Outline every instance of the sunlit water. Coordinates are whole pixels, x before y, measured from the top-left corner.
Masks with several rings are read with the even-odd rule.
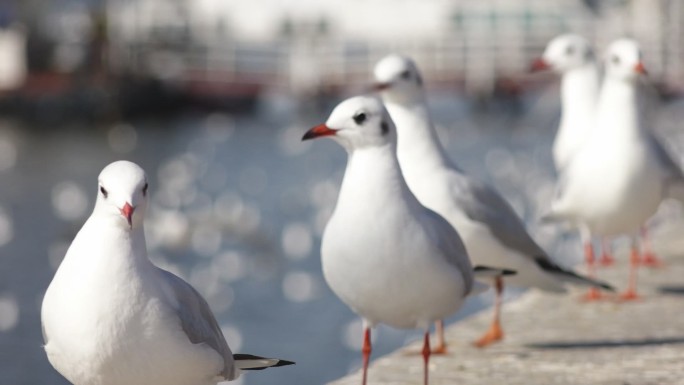
[[[357,317],[336,298],[323,281],[319,257],[320,235],[334,206],[347,154],[329,139],[303,143],[299,140],[306,129],[325,120],[329,111],[301,116],[287,98],[269,97],[255,116],[191,115],[168,122],[135,122],[97,127],[25,127],[7,122],[0,124],[0,383],[17,385],[62,384],[68,383],[50,367],[43,351],[39,314],[41,299],[68,246],[92,208],[97,187],[96,178],[100,170],[111,161],[124,158],[137,162],[148,172],[152,203],[145,222],[152,261],[188,280],[207,298],[233,351],[286,358],[297,362],[297,366],[247,374],[240,379],[245,384],[319,384],[339,377],[360,366],[361,325]],[[527,100],[516,115],[499,108],[487,114],[473,114],[467,103],[450,95],[436,95],[429,100],[448,152],[463,169],[494,184],[524,218],[535,236],[561,263],[572,264],[579,258],[572,237],[560,237],[557,229],[536,226],[535,219],[551,197],[553,176],[550,148],[559,110],[554,93],[549,97]],[[376,334],[374,356],[380,356],[420,336],[417,332],[380,328]],[[452,322],[483,308],[491,300],[487,296],[470,300],[467,306],[452,318]]]

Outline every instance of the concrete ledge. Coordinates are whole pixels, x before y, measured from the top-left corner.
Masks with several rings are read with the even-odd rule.
[[[431,385],[492,385],[496,384],[519,385],[584,385],[589,384],[612,385],[665,385],[684,384],[684,259],[670,258],[663,267],[654,269],[642,268],[639,273],[641,301],[622,303],[617,299],[586,304],[580,301],[582,291],[574,291],[569,295],[554,295],[532,290],[504,306],[503,319],[506,338],[502,343],[482,350],[471,347],[469,343],[487,329],[492,314],[487,310],[446,329],[450,352],[447,356],[432,356],[430,370]],[[422,384],[422,360],[418,354],[422,343],[417,342],[389,355],[373,361],[369,374],[369,384]],[[619,288],[624,288],[628,272],[626,255],[618,255],[618,264],[613,267],[600,269],[599,276]],[[331,383],[335,385],[360,384],[360,372]]]

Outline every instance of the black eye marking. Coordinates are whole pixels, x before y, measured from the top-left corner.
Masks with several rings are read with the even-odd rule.
[[[143,196],[146,196],[148,188],[148,183],[146,182],[142,190]]]
[[[367,116],[365,113],[361,112],[353,116],[353,119],[357,125],[361,125],[362,124],[366,121],[367,117]]]
[[[620,63],[620,59],[617,55],[613,55],[611,59],[612,63],[615,65],[619,65]]]
[[[587,49],[587,51],[585,53],[585,58],[588,60],[590,60],[594,58],[594,54],[592,50],[591,49]]]
[[[381,131],[382,135],[385,135],[389,133],[389,124],[385,121],[383,120],[381,123]]]
[[[400,75],[401,78],[406,80],[410,79],[411,75],[411,72],[408,70],[404,70]]]
[[[107,198],[108,194],[107,190],[104,187],[100,186],[100,191],[105,199]]]
[[[566,48],[565,53],[565,55],[568,56],[573,55],[575,51],[575,50],[574,46],[570,45]]]

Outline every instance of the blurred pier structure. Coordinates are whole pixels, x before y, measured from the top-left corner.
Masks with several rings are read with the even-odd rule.
[[[684,84],[684,5],[676,1],[633,0],[629,1],[529,0],[525,1],[433,0],[316,1],[312,0],[285,1],[267,0],[255,2],[216,0],[183,1],[179,0],[113,0],[108,2],[110,53],[114,71],[132,71],[167,79],[175,79],[197,86],[220,89],[222,84],[272,87],[304,94],[361,88],[367,85],[374,63],[387,53],[398,52],[415,57],[432,87],[460,87],[470,95],[491,95],[497,92],[516,93],[531,80],[526,73],[531,60],[541,54],[547,42],[561,32],[576,31],[595,41],[600,49],[613,39],[624,36],[634,36],[643,44],[646,63],[655,81],[681,88]]]
[[[513,97],[551,79],[527,74],[529,62],[540,55],[549,39],[564,32],[577,32],[593,40],[600,51],[613,39],[629,35],[641,41],[651,80],[659,89],[676,94],[684,90],[684,3],[677,1],[653,0],[614,1],[582,0],[532,1],[480,0],[330,0],[259,0],[103,0],[92,2],[55,2],[46,7],[17,6],[13,12],[0,12],[0,29],[0,112],[25,110],[32,114],[37,103],[50,115],[73,111],[92,111],[95,116],[115,116],[144,111],[161,112],[192,104],[248,110],[264,91],[285,92],[304,99],[366,90],[375,62],[393,51],[413,57],[420,64],[429,89],[457,90],[472,98]]]

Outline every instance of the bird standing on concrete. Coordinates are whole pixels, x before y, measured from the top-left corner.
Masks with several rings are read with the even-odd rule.
[[[600,82],[599,69],[592,49],[588,41],[579,35],[567,34],[554,38],[547,46],[541,58],[534,61],[531,67],[533,71],[540,71],[549,69],[561,75],[561,100],[562,106],[560,122],[553,146],[553,156],[555,168],[560,172],[569,163],[571,158],[579,149],[589,135],[594,126],[595,111],[598,98]]]
[[[148,185],[144,171],[136,164],[126,161],[117,161],[104,168],[99,177],[97,201],[93,212],[75,238],[48,288],[43,300],[41,316],[47,356],[54,368],[74,385],[213,385],[217,382],[236,379],[242,370],[254,370],[292,364],[288,361],[232,353],[207,303],[194,288],[180,278],[153,265],[148,258],[143,225],[148,199]]]
[[[424,206],[443,216],[460,234],[473,264],[514,270],[518,274],[505,278],[495,277],[496,298],[493,321],[490,328],[475,344],[481,347],[502,339],[503,331],[500,322],[500,310],[504,283],[521,287],[534,287],[553,292],[565,292],[564,283],[568,282],[576,284],[611,288],[605,284],[588,279],[557,265],[536,243],[527,232],[523,223],[509,204],[491,187],[467,175],[451,162],[440,144],[426,105],[421,75],[411,59],[397,55],[391,55],[378,62],[375,68],[376,87],[380,92],[388,110],[397,127],[398,135],[397,153],[402,172],[410,189]]]
[[[550,70],[561,75],[561,115],[559,127],[553,145],[552,152],[556,171],[560,174],[570,161],[572,157],[581,147],[595,126],[595,115],[600,85],[599,67],[590,43],[584,37],[574,34],[565,34],[557,37],[549,42],[541,58],[534,61],[531,66],[531,71],[539,71]],[[591,243],[591,235],[586,229],[581,232],[583,237],[582,242],[585,249],[585,260],[588,276],[593,277],[595,273],[595,261],[593,247]],[[603,238],[601,242],[601,256],[598,262],[602,265],[608,266],[614,263],[609,239]],[[600,299],[601,295],[597,288],[590,288],[589,292],[585,298],[589,300]]]
[[[303,140],[329,136],[347,150],[349,158],[336,206],[323,234],[321,251],[324,278],[337,296],[364,320],[363,359],[363,384],[366,383],[369,359],[371,352],[370,328],[380,322],[396,328],[417,328],[425,331],[422,353],[424,360],[424,383],[428,384],[428,364],[430,355],[429,328],[432,323],[457,311],[473,288],[473,271],[464,246],[455,230],[440,216],[422,206],[410,191],[403,178],[396,155],[396,133],[394,125],[379,99],[369,97],[355,97],[342,102],[332,112],[326,123],[314,127],[304,135]]]
[[[621,297],[626,300],[637,299],[637,269],[640,259],[636,233],[645,221],[654,214],[662,199],[683,180],[680,171],[644,125],[639,100],[637,81],[646,73],[638,44],[631,39],[622,39],[614,42],[609,46],[605,60],[606,73],[601,90],[597,108],[595,125],[585,143],[574,156],[561,175],[557,189],[557,195],[546,218],[566,220],[590,233],[605,236],[632,234],[631,267],[628,289]]]

